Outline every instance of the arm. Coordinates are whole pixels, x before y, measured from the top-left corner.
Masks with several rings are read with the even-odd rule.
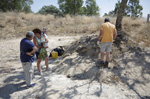
[[[114,33],[113,40],[115,40],[117,36],[117,31],[115,29]]]
[[[44,39],[45,37],[45,42],[42,42],[43,44],[48,43],[48,40],[44,34],[43,35]],[[44,48],[48,48],[48,46],[43,46]]]
[[[37,43],[35,36],[33,39],[33,42],[37,48],[43,48],[43,46],[39,46]]]
[[[33,54],[37,51],[37,47],[36,46],[31,49],[34,49],[30,52],[25,53],[30,56],[34,56],[31,54]]]
[[[43,35],[45,39],[45,42],[42,43],[48,43],[48,40],[44,34]]]
[[[103,36],[103,32],[104,31],[100,30],[99,39],[100,42]]]

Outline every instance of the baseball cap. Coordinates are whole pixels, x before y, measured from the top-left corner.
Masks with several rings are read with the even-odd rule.
[[[26,37],[30,37],[35,35],[34,34],[32,31],[29,31],[26,33]]]

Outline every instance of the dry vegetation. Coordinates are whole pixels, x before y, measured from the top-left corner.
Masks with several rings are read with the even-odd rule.
[[[48,35],[57,35],[55,34],[64,35],[74,35],[84,33],[89,33],[87,34],[99,32],[100,26],[103,22],[104,18],[97,17],[79,16],[71,17],[68,15],[65,17],[57,18],[52,15],[42,15],[30,13],[29,14],[12,12],[2,13],[1,11],[0,16],[0,39],[4,39],[18,37],[22,37],[25,33],[25,32],[33,29],[37,27],[37,28],[41,28],[46,27],[48,30]],[[150,46],[148,45],[150,42],[149,38],[150,34],[150,25],[146,23],[146,19],[143,18],[134,20],[130,19],[132,18],[124,18],[123,21],[123,27],[124,31],[136,41],[141,44],[145,43],[145,45]],[[110,18],[112,23],[115,24],[115,22],[116,18]]]

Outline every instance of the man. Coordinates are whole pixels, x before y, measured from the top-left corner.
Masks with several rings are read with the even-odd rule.
[[[106,66],[104,67],[108,67],[109,62],[110,58],[110,52],[112,47],[112,43],[113,41],[117,36],[117,34],[116,29],[114,25],[109,22],[111,21],[107,18],[105,18],[104,22],[101,26],[99,38],[99,40],[101,43],[101,50],[99,51],[101,51],[100,55],[101,53],[100,58],[100,62],[101,60],[100,64]],[[104,54],[106,51],[106,60],[104,63]]]
[[[35,54],[33,54],[37,51],[37,47],[30,41],[34,38],[34,33],[31,31],[30,31],[26,33],[26,38],[23,38],[20,43],[20,60],[21,58],[22,65],[24,72],[25,76],[25,80],[27,87],[32,87],[36,84],[32,84],[32,80],[34,71],[34,66],[31,64],[34,62],[34,58]]]

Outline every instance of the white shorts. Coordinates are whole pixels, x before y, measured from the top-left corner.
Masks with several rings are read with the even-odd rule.
[[[103,52],[110,52],[112,47],[112,43],[111,42],[107,42],[105,43],[101,43],[100,51]]]

